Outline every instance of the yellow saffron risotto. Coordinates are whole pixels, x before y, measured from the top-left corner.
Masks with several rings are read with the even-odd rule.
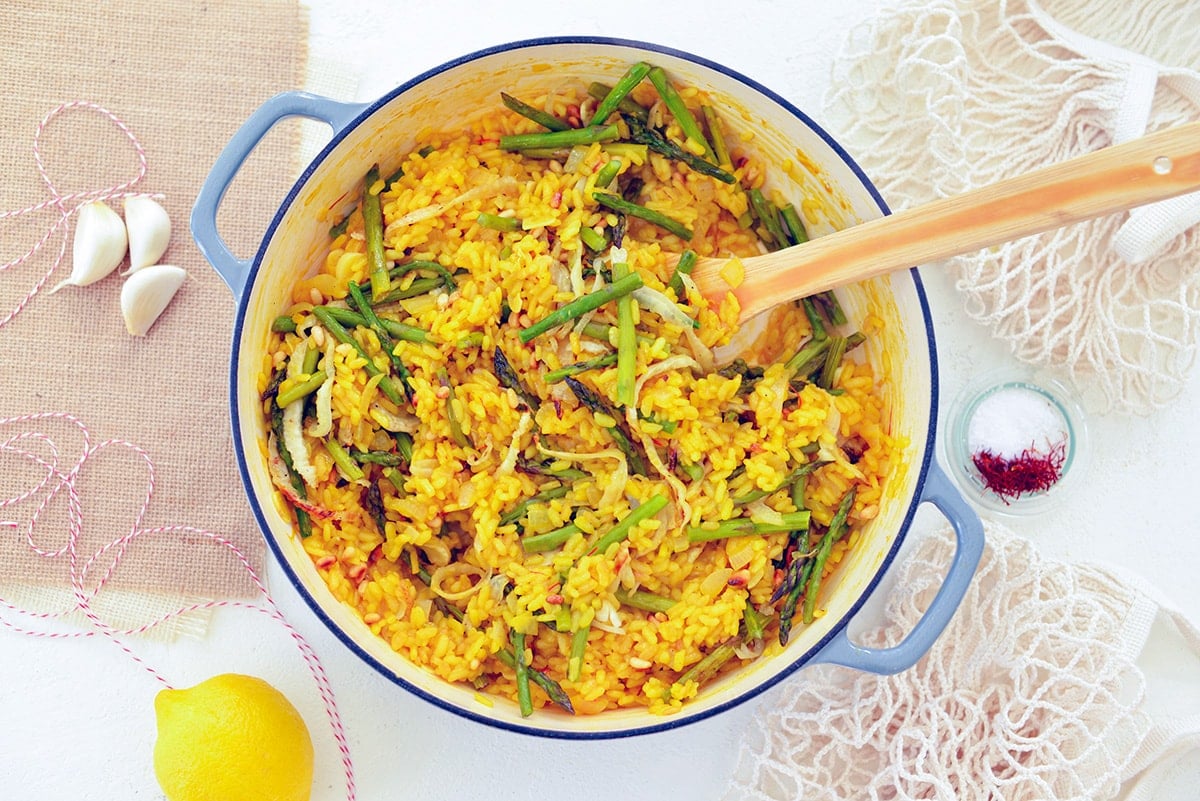
[[[882,325],[872,316],[847,324],[831,295],[774,310],[762,337],[735,361],[726,350],[738,324],[736,299],[710,305],[675,265],[680,254],[748,256],[801,239],[806,199],[774,196],[746,136],[717,119],[702,95],[659,76],[640,81],[613,114],[595,119],[599,100],[583,82],[519,101],[553,117],[554,136],[511,98],[465,129],[425,133],[415,147],[368,173],[357,204],[334,229],[320,270],[294,284],[292,304],[274,324],[259,380],[273,479],[305,549],[332,591],[396,652],[445,680],[519,702],[525,715],[538,708],[585,714],[638,705],[658,714],[678,710],[715,676],[779,652],[787,637],[822,614],[821,588],[878,508],[895,445],[886,428],[878,382],[859,345]]]

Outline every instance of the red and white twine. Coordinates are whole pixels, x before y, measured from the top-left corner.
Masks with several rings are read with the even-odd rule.
[[[91,445],[90,433],[81,420],[67,413],[40,413],[0,419],[0,430],[49,422],[68,423],[77,429],[83,440],[78,458],[67,467],[52,436],[33,429],[20,430],[0,440],[0,454],[9,454],[41,469],[41,480],[7,498],[0,498],[0,512],[20,502],[38,500],[27,522],[0,519],[0,529],[16,529],[32,552],[43,558],[66,558],[74,603],[54,612],[32,612],[0,597],[0,611],[42,622],[81,613],[90,629],[61,631],[21,625],[0,614],[0,625],[25,636],[65,639],[103,635],[164,687],[173,686],[160,672],[140,657],[122,638],[144,633],[171,620],[193,612],[222,608],[243,609],[264,614],[282,625],[304,658],[315,684],[341,757],[348,801],[354,801],[356,795],[353,762],[333,690],[319,658],[304,636],[287,621],[252,564],[235,543],[216,533],[188,525],[141,526],[154,491],[154,466],[147,452],[134,443],[112,438]],[[265,605],[229,599],[186,604],[134,628],[118,629],[103,621],[91,603],[111,578],[127,548],[135,541],[154,536],[197,535],[228,551],[247,574]],[[128,532],[107,543],[82,561],[78,548],[84,531],[82,498],[76,485],[89,462],[108,448],[125,448],[140,457],[147,467],[147,489]],[[58,496],[66,496],[68,525],[66,542],[56,550],[40,546],[34,537],[40,517]],[[106,561],[108,566],[89,591],[89,573]]]
[[[0,453],[30,464],[42,477],[8,498],[0,497],[0,516],[17,504],[37,502],[25,523],[0,518],[0,533],[11,529],[38,558],[67,560],[73,602],[67,608],[52,612],[32,612],[0,597],[0,626],[29,637],[64,639],[103,635],[164,687],[171,687],[167,679],[124,641],[188,613],[219,608],[244,609],[264,614],[282,625],[302,655],[314,681],[341,758],[348,801],[356,799],[354,770],[348,743],[332,686],[316,653],[301,633],[287,621],[252,564],[235,543],[216,533],[187,525],[141,526],[155,488],[154,466],[147,452],[133,442],[114,438],[93,444],[85,423],[69,413],[55,412],[0,418],[0,431],[19,429],[0,440]],[[39,240],[20,256],[0,265],[0,274],[29,262],[61,231],[61,244],[50,266],[8,313],[0,317],[0,329],[17,316],[45,285],[65,257],[69,235],[67,225],[72,215],[88,202],[119,199],[140,193],[131,191],[147,175],[146,151],[126,124],[112,112],[90,101],[71,101],[54,108],[37,125],[33,143],[34,163],[51,197],[27,208],[0,212],[0,222],[53,209],[57,216]],[[230,553],[256,589],[263,603],[232,600],[209,601],[184,605],[134,628],[118,629],[105,622],[93,607],[93,601],[111,579],[128,547],[139,539],[184,535],[201,537]],[[40,145],[43,132],[58,116],[71,111],[86,111],[104,116],[127,138],[137,157],[137,174],[130,179],[101,189],[61,194],[45,168]],[[144,460],[147,471],[147,488],[128,532],[88,555],[78,553],[84,529],[84,502],[76,483],[96,455],[110,448],[125,448]],[[35,536],[40,519],[56,498],[66,498],[67,540],[58,548],[42,547]],[[39,425],[74,425],[83,440],[78,458],[68,466],[53,436],[35,429]],[[63,630],[50,627],[51,621],[80,613],[89,628]],[[102,571],[97,580],[91,573]]]

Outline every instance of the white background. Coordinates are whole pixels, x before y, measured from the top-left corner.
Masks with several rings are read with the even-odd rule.
[[[272,565],[268,572],[273,594],[290,621],[311,640],[333,682],[353,753],[360,799],[585,799],[718,798],[732,769],[738,744],[755,704],[675,732],[611,742],[559,742],[513,735],[465,721],[406,694],[340,648]],[[520,2],[479,4],[465,0],[389,3],[360,0],[313,0],[311,56],[316,69],[333,64],[359,80],[338,99],[370,100],[421,71],[478,48],[533,36],[577,34],[636,38],[688,50],[748,75],[788,98],[820,122],[832,57],[851,28],[883,4],[877,0],[821,0],[663,3],[620,0],[588,3]],[[150,762],[154,736],[153,697],[159,687],[126,656],[104,640],[44,641],[0,631],[0,797],[48,801],[62,799],[161,799]],[[1186,392],[1171,407],[1146,418],[1088,417],[1092,459],[1086,481],[1055,510],[1010,525],[1054,558],[1114,563],[1143,576],[1194,620],[1200,620],[1200,521],[1196,477],[1200,461],[1200,371],[1195,371]],[[219,672],[241,671],[270,677],[304,712],[319,750],[315,801],[345,798],[340,766],[307,669],[284,631],[258,613],[225,610],[216,613],[207,639],[167,645],[137,642],[137,653],[168,676],[201,679]],[[1004,349],[965,316],[948,277],[922,269],[936,326],[944,407],[977,371],[1014,364]],[[1164,676],[1154,702],[1200,707],[1200,677],[1195,665],[1177,665],[1163,645],[1149,660],[1152,675]],[[1182,780],[1162,798],[1192,798]],[[915,530],[925,530],[941,521],[923,513]]]

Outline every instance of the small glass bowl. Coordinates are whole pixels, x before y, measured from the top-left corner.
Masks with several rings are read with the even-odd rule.
[[[1062,500],[1084,471],[1087,449],[1087,434],[1082,409],[1069,388],[1058,380],[1014,370],[986,374],[971,382],[958,396],[949,410],[947,429],[941,439],[943,455],[953,476],[969,501],[984,510],[1015,517],[1044,512]],[[1065,452],[1059,480],[1046,490],[1009,497],[999,495],[986,485],[974,463],[969,440],[970,424],[982,403],[996,393],[1009,389],[1027,390],[1044,398],[1061,417],[1066,437]]]

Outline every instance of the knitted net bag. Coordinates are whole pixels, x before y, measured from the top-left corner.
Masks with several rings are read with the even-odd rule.
[[[807,669],[776,691],[756,712],[724,801],[803,801],[845,799],[939,799],[946,801],[1102,801],[1128,791],[1127,800],[1149,798],[1177,756],[1200,749],[1200,717],[1153,715],[1146,705],[1146,679],[1136,663],[1157,619],[1170,621],[1193,658],[1200,657],[1200,632],[1178,614],[1105,568],[1057,563],[1043,559],[1029,542],[996,525],[987,526],[985,551],[974,581],[954,619],[929,652],[913,668],[895,676],[876,676],[827,665]],[[947,564],[955,549],[949,528],[923,538],[899,569],[880,629],[855,639],[870,647],[892,647],[911,629],[939,588],[942,578],[935,566]]]
[[[1200,3],[1182,0],[904,0],[854,30],[835,61],[832,88],[825,101],[829,125],[876,182],[890,205],[903,208],[1006,178],[1200,116]],[[1009,344],[1016,358],[1030,364],[1060,368],[1092,393],[1084,401],[1095,410],[1145,414],[1179,395],[1196,356],[1200,314],[1200,195],[1193,194],[951,260],[967,313]]]

